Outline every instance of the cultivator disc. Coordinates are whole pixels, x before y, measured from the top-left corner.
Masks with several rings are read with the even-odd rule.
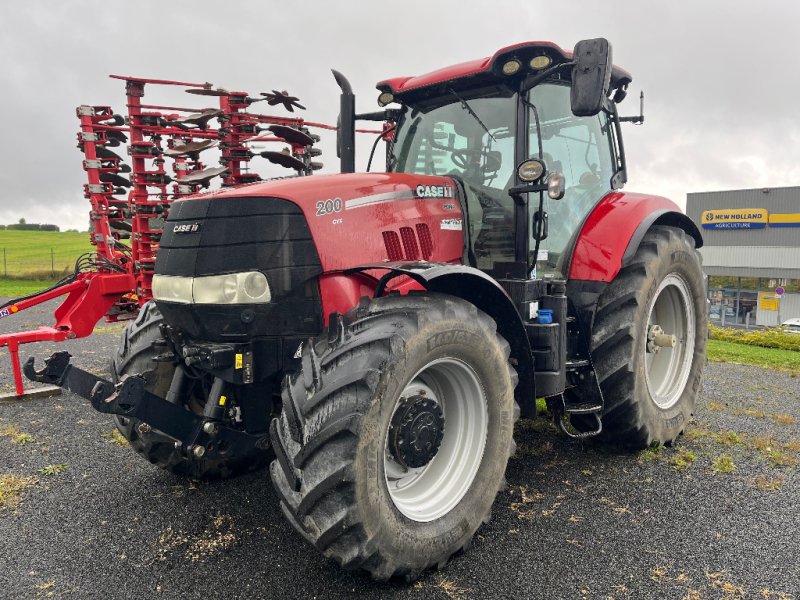
[[[182,184],[195,183],[206,187],[212,178],[219,176],[228,172],[227,167],[219,166],[221,167],[216,167],[205,169],[201,171],[194,171],[178,179],[178,182]]]
[[[292,155],[288,149],[279,152],[275,151],[266,151],[261,153],[261,155],[272,163],[288,168],[300,171],[304,169],[305,165],[302,160]]]
[[[194,157],[196,159],[200,152],[217,146],[217,142],[212,140],[203,140],[195,142],[180,143],[176,142],[173,147],[164,150],[164,155],[171,157]]]

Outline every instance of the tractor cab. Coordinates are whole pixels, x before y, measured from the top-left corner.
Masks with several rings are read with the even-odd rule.
[[[389,112],[397,125],[387,151],[387,171],[445,176],[458,180],[464,191],[470,263],[497,278],[532,276],[566,278],[572,248],[585,218],[607,193],[624,185],[626,177],[616,104],[623,99],[631,75],[610,66],[610,48],[605,40],[589,40],[578,45],[574,56],[549,43],[526,43],[502,49],[491,58],[460,65],[418,77],[393,79],[379,83],[379,104],[399,103],[402,108]]]

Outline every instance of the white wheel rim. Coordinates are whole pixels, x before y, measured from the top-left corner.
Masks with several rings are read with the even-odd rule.
[[[384,474],[389,495],[397,509],[406,517],[416,522],[430,522],[447,514],[461,501],[471,486],[480,467],[488,433],[488,410],[485,392],[474,369],[458,359],[444,358],[430,363],[418,372],[404,388],[401,399],[420,394],[435,401],[444,415],[445,423],[443,439],[436,455],[424,466],[417,468],[406,468],[395,459],[389,447],[388,430],[384,446]],[[394,411],[401,401],[399,397]]]
[[[647,388],[651,398],[661,409],[668,409],[677,403],[682,395],[688,380],[693,360],[695,340],[695,322],[694,305],[688,284],[679,274],[671,273],[660,284],[649,309],[647,327],[644,333],[645,337],[654,325],[660,326],[666,334],[674,335],[678,340],[674,347],[660,347],[657,353],[649,352],[647,347],[648,339],[644,340],[643,348]]]

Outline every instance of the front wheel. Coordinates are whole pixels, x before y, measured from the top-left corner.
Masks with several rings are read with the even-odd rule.
[[[282,415],[272,423],[271,435],[277,458],[271,465],[271,476],[282,500],[282,509],[294,526],[318,549],[348,569],[363,569],[379,580],[401,575],[411,580],[428,567],[444,563],[452,554],[466,546],[479,526],[487,520],[513,448],[513,422],[518,415],[513,392],[517,379],[509,360],[509,344],[497,334],[494,321],[471,304],[450,296],[422,294],[367,300],[344,317],[332,316],[327,338],[303,349],[302,370],[284,383]]]
[[[706,293],[700,256],[695,247],[693,238],[680,229],[666,226],[654,226],[645,235],[632,261],[623,268],[600,297],[592,333],[592,356],[605,401],[603,423],[605,439],[636,449],[655,443],[670,443],[683,431],[693,413],[705,363],[707,339]]]

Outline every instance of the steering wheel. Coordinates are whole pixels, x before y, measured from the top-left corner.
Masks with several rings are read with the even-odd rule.
[[[459,149],[450,149],[451,155],[451,159],[454,165],[461,169],[465,171],[470,167],[470,152]]]
[[[450,153],[453,164],[463,170],[467,170],[470,166],[470,158],[476,156],[480,156],[483,150],[472,150],[464,148],[457,148],[440,144],[431,139],[429,143],[431,147],[439,150],[443,150]]]

